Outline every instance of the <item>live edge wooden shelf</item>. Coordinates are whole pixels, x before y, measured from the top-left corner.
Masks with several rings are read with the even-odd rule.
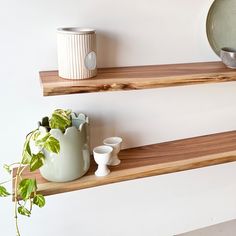
[[[39,172],[29,172],[29,170],[25,170],[22,177],[29,178],[36,178],[38,181],[38,191],[45,195],[49,195],[89,188],[123,181],[152,176],[170,173],[197,168],[219,164],[236,161],[236,131],[232,131],[230,132],[220,133],[216,134],[192,138],[168,142],[150,145],[141,147],[122,150],[120,154],[121,164],[115,167],[111,167],[111,173],[105,177],[96,177],[94,173],[96,165],[91,157],[92,162],[88,173],[83,177],[75,181],[64,183],[59,183],[49,182],[42,178]]]
[[[166,87],[198,84],[236,81],[236,71],[225,67],[221,62],[204,62],[202,63],[179,64],[165,65],[142,66],[132,67],[108,68],[102,68],[98,69],[98,75],[94,78],[82,80],[68,80],[60,78],[57,71],[46,71],[40,72],[40,77],[43,89],[43,96],[59,95],[81,93],[102,92],[107,91],[130,90],[138,90],[142,89]]]

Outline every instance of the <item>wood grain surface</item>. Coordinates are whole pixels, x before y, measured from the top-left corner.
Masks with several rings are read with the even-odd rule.
[[[140,147],[122,150],[120,154],[121,164],[115,167],[111,167],[111,173],[105,177],[97,177],[93,174],[96,169],[96,165],[92,159],[91,167],[85,176],[75,181],[64,183],[59,183],[49,182],[42,178],[42,177],[38,171],[30,173],[28,169],[22,174],[26,178],[36,178],[38,182],[38,191],[45,195],[49,195],[89,188],[123,181],[146,177],[170,173],[197,168],[219,164],[236,161],[236,131],[222,133],[216,134],[192,138],[156,144]]]
[[[60,78],[57,71],[48,71],[40,72],[40,77],[44,96],[69,94],[97,92],[127,90],[135,90],[153,88],[157,88],[175,86],[189,85],[209,83],[214,83],[236,81],[236,71],[225,67],[221,62],[204,62],[202,63],[179,64],[165,65],[142,66],[132,67],[108,68],[102,68],[98,69],[98,74],[95,78],[80,80],[68,80]]]

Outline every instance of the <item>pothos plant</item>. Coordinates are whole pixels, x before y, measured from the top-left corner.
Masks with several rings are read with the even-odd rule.
[[[5,197],[12,196],[14,203],[14,214],[16,229],[17,236],[20,236],[20,232],[18,222],[18,214],[25,216],[30,217],[32,212],[33,206],[35,205],[41,208],[45,205],[45,197],[41,194],[37,193],[37,183],[36,179],[27,178],[23,178],[22,174],[25,169],[29,168],[31,172],[35,171],[44,165],[45,157],[44,150],[54,153],[60,153],[60,145],[59,141],[52,136],[49,132],[45,133],[41,133],[39,128],[30,132],[27,136],[24,145],[22,155],[20,162],[15,163],[7,165],[5,163],[4,168],[10,175],[14,169],[16,171],[14,176],[10,180],[6,181],[0,183],[0,197]],[[71,115],[71,111],[67,110],[57,109],[52,114],[46,125],[47,130],[50,131],[50,129],[60,129],[64,133],[68,127],[72,126]],[[4,185],[12,180],[14,184],[13,193],[9,192]],[[36,152],[32,150],[32,144],[38,148]]]

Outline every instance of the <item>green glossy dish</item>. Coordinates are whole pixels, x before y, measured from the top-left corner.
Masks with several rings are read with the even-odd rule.
[[[220,49],[226,47],[236,49],[236,0],[215,0],[210,9],[207,17],[206,28],[208,40],[212,48],[217,55],[220,56]]]

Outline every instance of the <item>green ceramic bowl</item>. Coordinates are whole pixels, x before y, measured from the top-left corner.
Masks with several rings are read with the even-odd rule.
[[[236,49],[236,0],[215,0],[212,5],[210,9],[207,17],[206,28],[208,40],[212,48],[217,55],[220,56],[220,53],[221,49],[226,47]]]

